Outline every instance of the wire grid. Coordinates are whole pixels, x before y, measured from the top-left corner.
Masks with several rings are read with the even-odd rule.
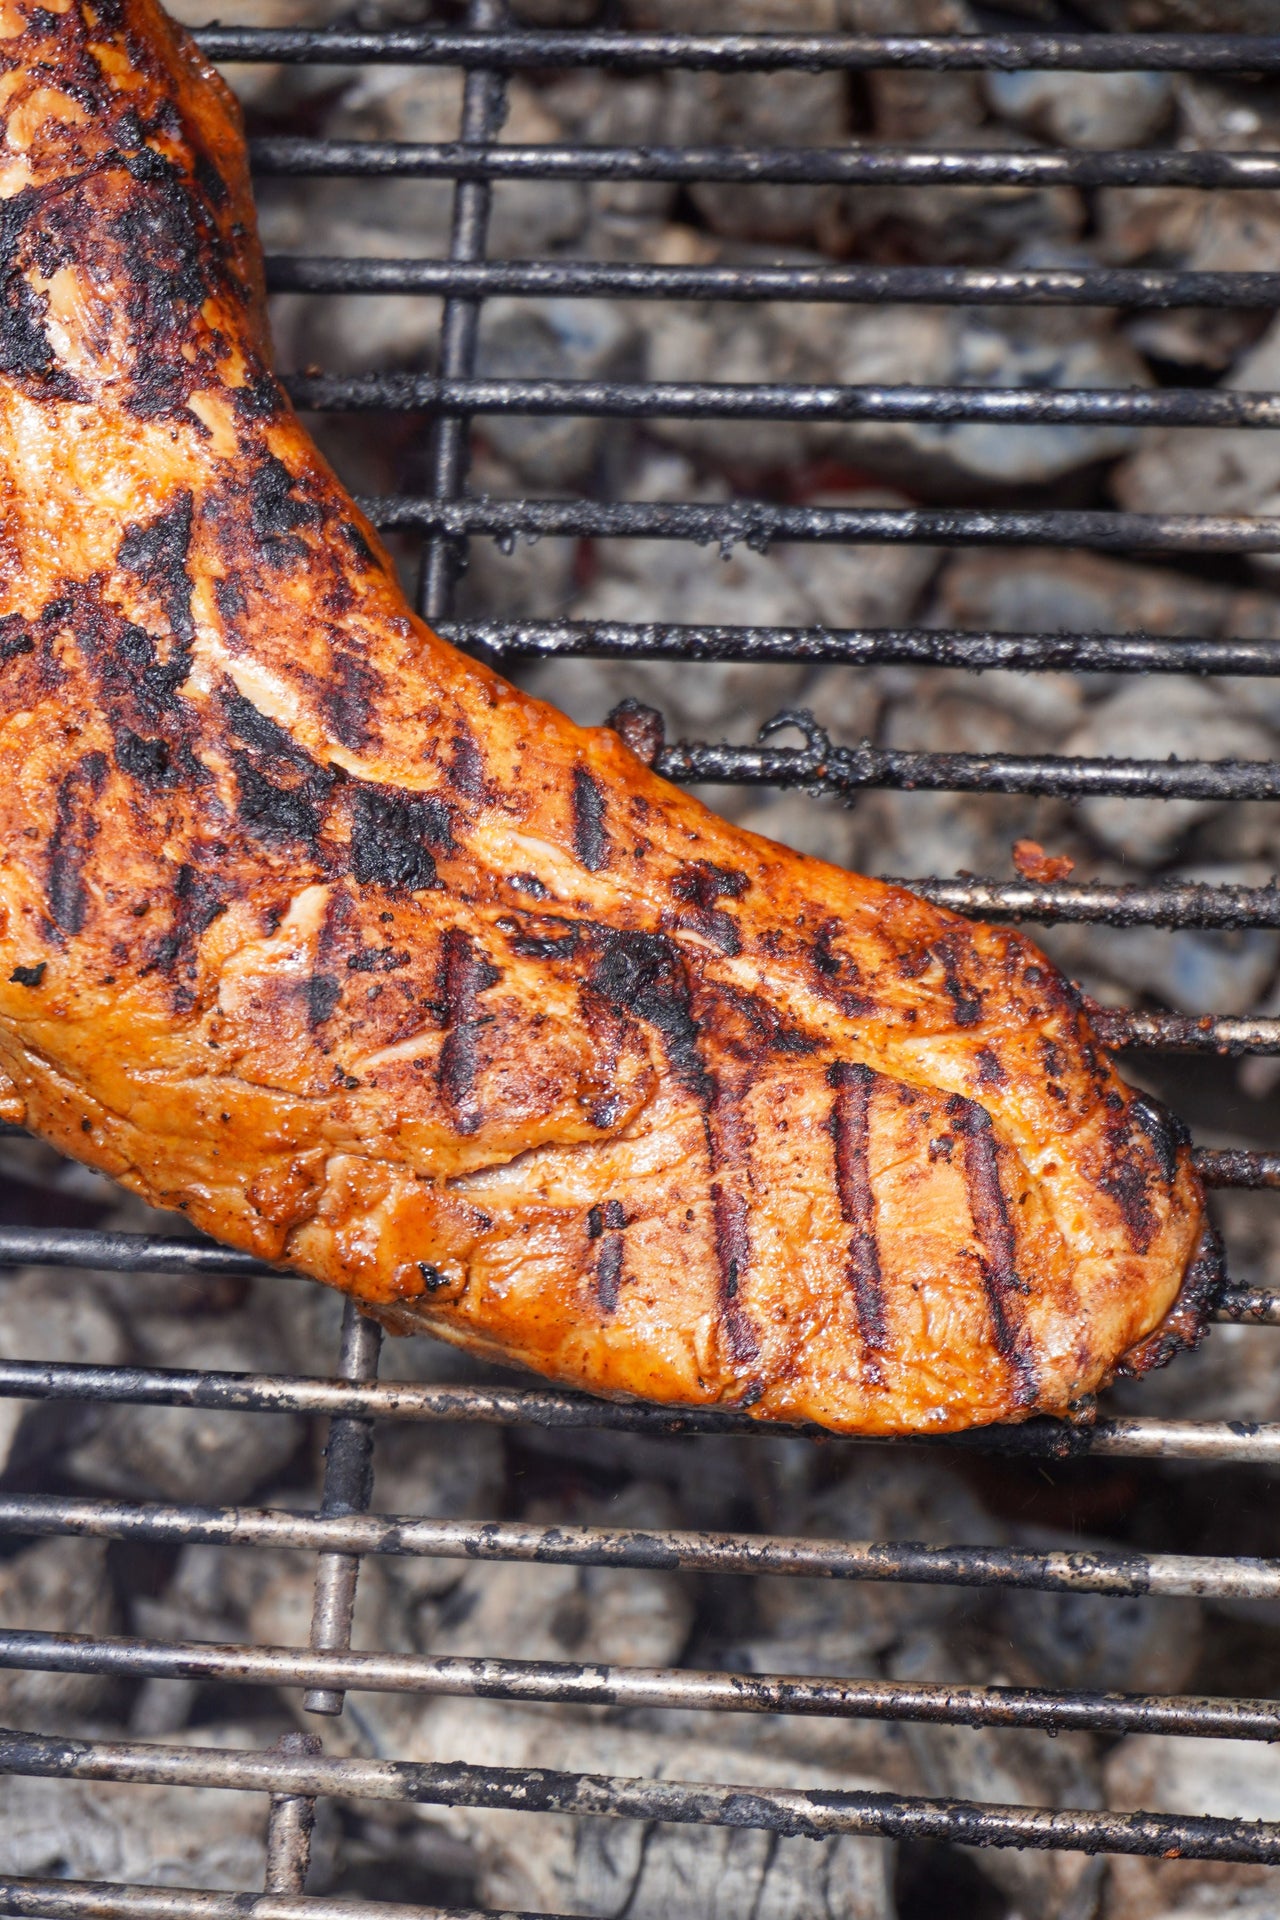
[[[298,403],[337,412],[412,407],[436,418],[428,494],[365,502],[376,523],[422,536],[421,610],[452,639],[499,661],[534,656],[928,664],[966,668],[1276,675],[1280,641],[1096,635],[450,620],[455,580],[471,535],[603,534],[765,545],[772,539],[1060,546],[1189,554],[1280,551],[1280,520],[1229,516],[963,510],[867,510],[477,499],[465,491],[469,419],[487,412],[810,420],[1082,422],[1259,428],[1280,424],[1280,394],[1191,391],[1072,391],[488,380],[475,377],[479,307],[489,295],[1267,309],[1280,305],[1280,274],[1091,269],[703,266],[486,259],[491,182],[513,178],[1169,184],[1269,188],[1280,186],[1280,156],[1251,154],[520,148],[497,144],[507,74],[522,69],[1032,69],[1280,74],[1280,35],[751,36],[512,30],[500,0],[471,0],[466,29],[210,30],[199,37],[215,60],[443,63],[466,71],[459,140],[435,147],[275,138],[254,143],[258,173],[436,176],[456,182],[447,260],[271,259],[274,290],[438,293],[444,297],[437,375],[295,376]],[[0,1665],[57,1672],[192,1678],[299,1688],[313,1716],[340,1714],[348,1688],[594,1705],[792,1713],[973,1725],[1277,1739],[1280,1702],[1163,1696],[353,1653],[351,1617],[362,1555],[382,1553],[1088,1592],[1280,1599],[1280,1562],[1167,1554],[1050,1552],[400,1518],[369,1513],[374,1422],[380,1419],[681,1434],[761,1432],[747,1417],[606,1404],[549,1388],[425,1386],[378,1382],[379,1330],[348,1306],[334,1379],[0,1361],[0,1393],[22,1397],[329,1416],[323,1495],[316,1512],[253,1511],[44,1496],[0,1495],[4,1533],[292,1546],[318,1555],[309,1648],[0,1632]],[[323,1796],[757,1827],[776,1834],[852,1834],[1280,1864],[1280,1824],[991,1805],[870,1793],[820,1794],[494,1768],[326,1757],[315,1735],[291,1734],[266,1754],[0,1733],[0,1768],[51,1777],[253,1788],[270,1798],[263,1896],[0,1877],[0,1901],[9,1914],[141,1916],[441,1920],[442,1909],[305,1897],[314,1804]],[[657,768],[676,780],[774,783],[847,793],[871,785],[991,792],[1280,798],[1276,764],[897,753],[839,747],[804,716],[804,747],[664,744]],[[1195,928],[1280,927],[1280,888],[1161,883],[1119,886],[911,878],[910,885],[947,907],[1018,919]],[[1280,1427],[1117,1417],[1080,1431],[1043,1421],[926,1443],[1028,1457],[1096,1456],[1280,1464]],[[217,1246],[142,1235],[0,1226],[0,1263],[240,1276],[268,1270]],[[1108,1044],[1161,1049],[1280,1052],[1280,1020],[1165,1016],[1107,1009],[1097,1019]],[[1196,1161],[1212,1187],[1280,1187],[1280,1154],[1199,1148]],[[1280,1293],[1232,1286],[1216,1317],[1280,1325]]]

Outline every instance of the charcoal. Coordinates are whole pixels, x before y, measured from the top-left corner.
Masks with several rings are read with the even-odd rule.
[[[56,1537],[39,1541],[0,1562],[0,1629],[26,1629],[102,1636],[118,1627],[118,1614],[107,1562],[106,1542],[86,1538]],[[110,1683],[97,1676],[0,1668],[0,1714],[4,1723],[36,1731],[61,1732],[68,1718],[91,1712],[109,1695]],[[5,1830],[4,1815],[0,1810],[0,1834]],[[3,1781],[0,1777],[0,1809],[3,1805]]]

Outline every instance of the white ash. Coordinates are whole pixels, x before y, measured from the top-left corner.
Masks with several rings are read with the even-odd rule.
[[[300,1417],[284,1412],[240,1413],[198,1409],[114,1405],[104,1409],[93,1433],[71,1452],[70,1467],[87,1486],[133,1497],[204,1500],[213,1488],[224,1502],[245,1499],[280,1472],[298,1449],[304,1430]],[[259,1313],[227,1312],[211,1321],[194,1351],[189,1329],[180,1320],[159,1314],[133,1322],[140,1361],[162,1367],[198,1364],[201,1369],[230,1372],[284,1371],[285,1348]]]
[[[0,1277],[0,1351],[6,1359],[80,1365],[118,1366],[128,1357],[128,1343],[119,1321],[78,1277],[46,1270],[31,1269]],[[71,1410],[64,1404],[4,1398],[0,1400],[0,1473],[10,1467],[29,1469],[36,1460],[50,1463],[75,1435],[92,1429],[99,1417],[96,1410],[82,1405]]]
[[[1127,510],[1146,512],[1201,512],[1270,515],[1280,510],[1280,447],[1273,432],[1214,429],[1190,435],[1167,430],[1154,434],[1142,451],[1118,469],[1113,479],[1117,498]],[[1222,383],[1231,389],[1274,391],[1280,384],[1280,324],[1274,324],[1260,342],[1241,361]],[[1275,571],[1272,556],[1255,555],[1252,560],[1261,572]]]
[[[104,1541],[71,1537],[41,1539],[0,1562],[0,1630],[23,1629],[102,1636],[118,1629],[119,1620]],[[112,1689],[101,1677],[0,1668],[0,1720],[33,1731],[62,1732],[69,1716],[80,1716],[100,1706]]]
[[[1049,142],[1081,149],[1110,149],[1140,147],[1149,143],[1162,131],[1173,109],[1173,85],[1168,74],[1150,73],[1077,74],[1024,71],[988,72],[982,79],[993,111]]]
[[[1149,682],[1132,679],[1098,705],[1065,743],[1064,751],[1075,755],[1151,759],[1163,758],[1269,760],[1274,752],[1274,736],[1237,712],[1216,685],[1175,677],[1157,677]],[[1095,797],[1081,803],[1080,813],[1092,832],[1105,845],[1145,866],[1157,866],[1171,855],[1192,827],[1227,805],[1214,799]]]
[[[1253,1741],[1133,1735],[1116,1748],[1106,1767],[1107,1803],[1118,1810],[1168,1811],[1236,1820],[1280,1819],[1280,1755],[1273,1747]],[[1121,1858],[1111,1861],[1104,1920],[1155,1920],[1163,1914],[1232,1911],[1224,1896],[1273,1886],[1268,1868],[1246,1864]]]
[[[251,1892],[261,1890],[265,1856],[265,1801],[261,1795],[233,1791],[94,1782],[44,1780],[15,1774],[0,1774],[0,1868],[14,1874]],[[241,1747],[257,1746],[259,1739],[238,1726],[200,1728],[201,1744]],[[64,1719],[57,1730],[71,1737],[112,1737],[116,1730],[104,1725],[77,1725]]]
[[[1106,1804],[1100,1771],[1089,1737],[1067,1732],[1050,1741],[1037,1731],[984,1727],[908,1725],[907,1736],[917,1762],[922,1790],[932,1795],[972,1801],[1095,1809]],[[1024,1914],[1054,1913],[1061,1920],[1093,1920],[1103,1864],[1076,1852],[987,1849],[973,1855],[980,1870]],[[966,1671],[958,1648],[924,1636],[903,1645],[890,1664],[893,1677],[905,1681],[968,1680],[985,1684],[1016,1684],[1021,1676],[984,1658]]]

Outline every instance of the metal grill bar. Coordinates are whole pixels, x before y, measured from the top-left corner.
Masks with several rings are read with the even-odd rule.
[[[360,507],[380,528],[507,538],[576,537],[681,540],[731,550],[740,543],[761,551],[778,541],[878,544],[1081,547],[1110,552],[1269,553],[1280,551],[1280,516],[1140,513],[1085,510],[1008,511],[948,508],[842,508],[782,506],[753,501],[710,504],[699,503],[475,498],[449,503],[408,495],[361,498]]]
[[[922,386],[860,386],[437,378],[427,373],[291,376],[285,383],[297,406],[322,411],[420,410],[427,413],[749,420],[768,419],[808,422],[989,422],[1008,425],[1081,424],[1153,426],[1273,428],[1280,424],[1280,394],[1212,389],[1105,388],[1088,390]]]
[[[1065,671],[1267,677],[1280,676],[1280,639],[1217,638],[1136,633],[1028,633],[942,628],[879,629],[713,626],[592,621],[461,621],[442,625],[438,631],[461,647],[482,645],[496,657],[666,659],[694,662],[804,663],[861,666],[893,664],[952,667],[969,671],[996,669],[1035,672]]]
[[[312,30],[209,26],[195,34],[208,59],[227,62],[360,63],[427,64],[509,71],[601,66],[618,73],[675,68],[725,72],[915,69],[954,71],[1041,69],[1098,72],[1148,71],[1233,73],[1280,71],[1280,36],[1236,34],[1100,34],[1026,33],[961,36],[834,34],[718,34],[507,30],[482,33],[432,27],[361,30],[342,27]]]
[[[492,1914],[475,1910],[292,1895],[217,1893],[196,1889],[0,1876],[0,1901],[7,1915],[30,1916],[32,1920],[569,1920],[568,1916],[549,1914]]]
[[[756,1421],[732,1410],[665,1407],[607,1401],[558,1389],[353,1383],[322,1378],[0,1360],[0,1397],[257,1412],[286,1412],[363,1422],[384,1419],[434,1424],[526,1425],[559,1430],[618,1431],[677,1437],[711,1434],[758,1438],[786,1433],[832,1440],[832,1434],[813,1426]],[[1044,1418],[1016,1426],[975,1429],[956,1435],[917,1436],[911,1441],[852,1435],[847,1443],[875,1447],[909,1444],[1039,1458],[1175,1458],[1230,1464],[1280,1465],[1280,1424],[1118,1418],[1077,1427]]]
[[[335,1796],[412,1804],[465,1806],[591,1818],[621,1818],[751,1828],[815,1840],[841,1834],[940,1840],[953,1844],[1029,1847],[1280,1864],[1280,1824],[1138,1813],[1122,1814],[1077,1810],[1057,1811],[860,1791],[828,1793],[622,1778],[582,1773],[347,1758],[284,1759],[278,1755],[124,1742],[89,1742],[0,1734],[0,1767],[41,1777],[109,1780]]]
[[[441,320],[439,363],[444,382],[463,385],[474,375],[481,301],[473,295],[456,295],[447,300]],[[484,179],[456,174],[449,257],[453,262],[473,264],[482,259],[486,249],[492,190]],[[505,83],[498,74],[477,68],[468,73],[464,88],[460,134],[462,151],[486,146],[500,129],[505,109]],[[454,501],[463,490],[469,459],[468,421],[464,410],[442,408],[436,431],[432,468],[433,494],[438,502]],[[425,547],[419,597],[420,610],[428,621],[442,620],[451,611],[454,585],[463,560],[464,545],[438,528]],[[481,40],[504,23],[503,0],[472,0],[468,22]]]
[[[1099,188],[1112,186],[1177,187],[1225,190],[1262,190],[1280,187],[1280,154],[1229,151],[943,150],[848,145],[836,148],[659,147],[600,147],[491,145],[466,142],[391,142],[263,136],[249,142],[251,166],[259,177],[364,177],[439,178],[462,182],[565,179],[585,181],[947,187],[960,185]]]
[[[171,1273],[189,1277],[238,1276],[282,1278],[296,1277],[289,1268],[272,1268],[251,1255],[209,1241],[97,1230],[0,1226],[0,1268],[12,1266],[66,1267],[132,1273]],[[1269,1187],[1280,1183],[1280,1156],[1237,1149],[1218,1151],[1199,1149],[1195,1158],[1212,1185],[1223,1186]]]
[[[882,749],[870,745],[838,746],[821,739],[811,748],[744,747],[721,743],[681,742],[662,748],[654,763],[655,770],[670,780],[698,784],[766,785],[851,795],[868,788],[989,793],[1014,793],[1073,798],[1096,796],[1192,798],[1228,801],[1280,799],[1280,764],[1270,761],[1127,760],[1109,757],[951,753]],[[787,716],[779,716],[769,732],[798,723]]]
[[[373,1491],[373,1428],[363,1411],[353,1404],[344,1409],[333,1408],[326,1450],[326,1463],[320,1510],[323,1515],[349,1515],[367,1510]],[[314,1652],[349,1650],[360,1561],[355,1556],[337,1553],[322,1556],[317,1568],[310,1639]],[[368,1392],[376,1380],[382,1335],[379,1324],[361,1314],[349,1299],[345,1307],[340,1356],[340,1373],[354,1393]],[[336,1717],[343,1710],[342,1692],[321,1687],[307,1692],[303,1704],[308,1712]]]
[[[315,1654],[298,1647],[111,1639],[0,1629],[0,1666],[22,1670],[135,1678],[180,1678],[290,1688],[311,1685],[355,1691],[507,1700],[516,1702],[624,1709],[658,1708],[1030,1728],[1051,1733],[1078,1728],[1120,1735],[1137,1731],[1205,1738],[1238,1738],[1271,1742],[1280,1736],[1280,1704],[1274,1700],[1145,1695],[708,1671],[457,1657],[437,1658],[380,1653]]]
[[[1011,305],[1156,309],[1191,306],[1270,311],[1280,306],[1280,272],[1218,272],[1148,268],[992,268],[854,265],[784,266],[692,266],[584,260],[511,260],[471,264],[442,260],[273,255],[266,262],[271,291],[400,293],[481,297],[500,295],[576,298],[719,300],[751,304],[763,300],[863,304]]]
[[[329,1551],[748,1575],[769,1575],[1108,1594],[1272,1600],[1280,1597],[1280,1562],[1252,1558],[1096,1551],[1069,1553],[993,1547],[833,1541],[706,1531],[612,1529],[371,1514],[339,1517],[274,1509],[226,1508],[0,1493],[0,1533],[46,1537],[57,1534],[177,1544],[245,1545]]]

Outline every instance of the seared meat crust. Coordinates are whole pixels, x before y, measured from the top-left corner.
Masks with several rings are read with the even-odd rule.
[[[873,1433],[939,1430],[1077,1408],[1119,1366],[1142,1367],[1195,1335],[1218,1270],[1184,1136],[1113,1074],[1069,986],[1030,943],[735,830],[651,773],[614,730],[582,730],[436,639],[406,608],[383,547],[310,443],[273,377],[241,129],[232,97],[152,0],[4,0],[0,8],[0,476],[0,1058],[5,1113],[224,1240],[350,1291],[398,1330],[419,1329],[599,1392],[750,1407],[757,1416]]]

